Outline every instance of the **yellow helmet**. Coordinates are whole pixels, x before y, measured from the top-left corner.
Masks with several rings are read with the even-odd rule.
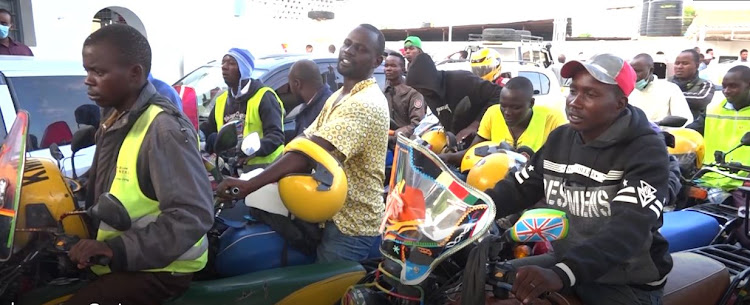
[[[485,141],[476,144],[468,149],[464,155],[461,162],[460,171],[465,172],[471,170],[475,165],[478,162],[483,158],[493,153],[501,152],[500,145],[489,141]]]
[[[489,81],[494,81],[497,74],[501,69],[501,56],[499,52],[493,49],[488,48],[484,48],[476,52],[471,55],[471,64],[472,72],[483,79]]]
[[[298,137],[285,146],[284,153],[293,152],[303,154],[313,162],[313,174],[290,174],[279,180],[278,187],[281,199],[288,210],[298,218],[308,222],[317,223],[331,219],[343,206],[346,200],[348,187],[347,178],[340,163],[325,149],[309,139],[302,137]]]
[[[473,168],[469,172],[467,178],[467,183],[473,187],[481,191],[484,191],[493,187],[508,174],[508,173],[514,166],[515,160],[506,153],[494,153],[480,159]]]
[[[681,168],[686,169],[694,168],[699,170],[702,166],[705,153],[705,144],[702,135],[696,131],[688,128],[677,128],[669,131],[675,138],[675,148],[667,147],[669,154],[674,155],[680,162]]]
[[[38,158],[27,158],[23,172],[24,181],[21,191],[16,229],[19,230],[28,229],[55,228],[60,217],[67,212],[71,212],[80,208],[76,201],[72,188],[77,189],[81,187],[76,182],[63,177],[55,163],[48,159]],[[90,238],[89,230],[85,221],[81,216],[71,216],[63,219],[63,227],[66,234],[78,236],[80,238]],[[31,237],[31,232],[17,232],[14,241],[14,247],[19,250],[26,246]]]
[[[446,132],[443,128],[434,128],[424,133],[420,138],[419,143],[427,147],[436,154],[444,153],[456,149],[457,143],[455,137],[452,133]]]

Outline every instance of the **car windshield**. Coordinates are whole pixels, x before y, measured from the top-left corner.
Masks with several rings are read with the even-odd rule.
[[[9,77],[8,81],[13,90],[17,103],[16,108],[28,110],[30,123],[29,128],[29,142],[27,147],[29,151],[48,148],[53,142],[59,145],[71,144],[72,134],[78,129],[79,124],[98,125],[99,121],[99,108],[87,97],[87,89],[84,83],[84,76],[45,76]]]

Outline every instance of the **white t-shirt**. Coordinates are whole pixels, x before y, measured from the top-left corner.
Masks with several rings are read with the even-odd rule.
[[[644,90],[634,89],[629,97],[629,104],[642,109],[650,121],[655,122],[662,120],[665,116],[679,116],[688,119],[687,124],[693,122],[693,117],[688,104],[684,96],[679,87],[675,84],[666,80],[656,79],[648,84]]]

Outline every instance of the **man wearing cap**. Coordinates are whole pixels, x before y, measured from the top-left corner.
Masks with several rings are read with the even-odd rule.
[[[410,36],[405,39],[404,46],[405,53],[404,57],[408,60],[407,70],[418,55],[424,53],[422,49],[422,43],[421,39],[417,36]]]
[[[522,170],[508,176],[487,192],[497,205],[497,217],[503,217],[530,207],[541,200],[552,209],[564,211],[570,222],[566,238],[553,242],[554,253],[511,262],[519,267],[512,291],[517,299],[527,304],[545,293],[563,290],[574,293],[586,304],[661,304],[664,283],[672,265],[667,242],[658,231],[662,224],[662,208],[668,199],[668,155],[663,141],[651,127],[648,119],[642,111],[628,104],[628,96],[635,88],[636,73],[626,61],[609,54],[600,54],[586,61],[570,61],[561,68],[561,76],[572,80],[566,107],[569,124],[559,127],[550,134],[547,141]]]
[[[200,125],[200,130],[208,136],[207,147],[210,152],[217,130],[226,123],[237,120],[239,123],[238,130],[242,130],[240,141],[250,133],[258,133],[261,145],[257,152],[246,161],[246,170],[264,166],[271,163],[282,153],[284,140],[283,125],[283,106],[282,102],[271,88],[267,87],[259,80],[250,78],[254,68],[254,56],[246,49],[232,48],[222,59],[222,76],[229,89],[217,97],[215,106],[208,117],[208,121]]]

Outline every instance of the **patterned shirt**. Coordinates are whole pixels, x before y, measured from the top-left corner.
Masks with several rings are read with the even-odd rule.
[[[341,88],[329,97],[319,115],[304,133],[306,137],[317,136],[331,143],[339,153],[348,184],[347,198],[343,208],[332,219],[342,233],[352,236],[377,236],[384,209],[383,194],[385,170],[385,159],[387,147],[389,122],[389,109],[386,99],[373,78],[356,84],[349,94],[342,97],[340,101],[336,102],[342,92]]]

